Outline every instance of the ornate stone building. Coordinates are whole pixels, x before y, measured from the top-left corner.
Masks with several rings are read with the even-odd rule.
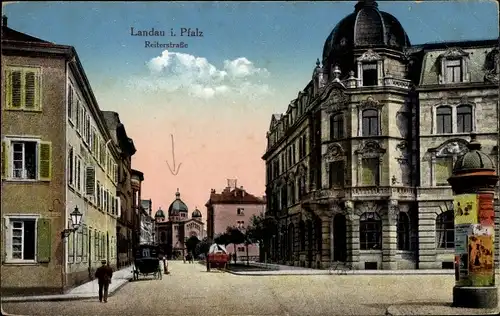
[[[456,158],[465,152],[471,133],[475,132],[485,151],[493,156],[499,166],[498,40],[453,42],[412,45],[404,29],[395,17],[379,10],[376,1],[358,1],[353,12],[338,23],[325,41],[322,62],[317,61],[311,80],[291,103],[285,114],[273,114],[267,135],[268,143],[264,157],[267,169],[266,192],[268,198],[268,215],[278,218],[279,228],[272,242],[274,260],[285,264],[323,268],[328,267],[333,261],[351,264],[354,269],[402,269],[453,268],[454,231],[451,188],[447,181]]]
[[[201,212],[196,207],[189,219],[187,205],[181,200],[179,191],[177,191],[175,195],[176,197],[169,207],[168,212],[168,217],[166,217],[163,211],[160,207],[155,216],[155,229],[156,242],[159,246],[162,252],[166,255],[168,259],[172,259],[181,258],[187,255],[186,250],[185,243],[189,237],[196,236],[199,240],[203,240],[204,225]]]

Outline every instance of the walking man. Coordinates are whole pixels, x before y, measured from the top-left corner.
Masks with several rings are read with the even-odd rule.
[[[101,260],[102,266],[97,269],[95,273],[95,277],[98,279],[99,291],[99,300],[101,303],[104,299],[105,304],[107,301],[109,285],[111,282],[113,272],[112,268],[108,265],[106,260]]]

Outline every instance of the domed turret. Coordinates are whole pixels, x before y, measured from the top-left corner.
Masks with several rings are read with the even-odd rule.
[[[161,220],[165,219],[165,215],[162,209],[161,210],[161,206],[155,214],[155,219]]]
[[[335,53],[344,54],[358,48],[366,48],[383,47],[402,51],[403,48],[411,45],[408,36],[400,23],[393,15],[379,10],[377,2],[373,0],[361,0],[355,6],[355,11],[340,21],[334,28],[327,38],[325,42],[323,53],[323,65],[329,65],[328,61]]]
[[[192,213],[191,217],[194,218],[201,218],[202,216],[201,212],[196,208],[195,209]]]
[[[168,215],[169,217],[173,217],[180,216],[180,213],[186,213],[188,212],[188,208],[184,202],[180,199],[180,194],[178,188],[176,193],[176,195],[175,193],[176,198],[171,204],[169,207],[168,211]]]

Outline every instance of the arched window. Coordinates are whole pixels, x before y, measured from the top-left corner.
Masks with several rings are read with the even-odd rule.
[[[397,242],[398,250],[411,250],[410,247],[410,224],[409,215],[405,212],[399,212],[398,220],[397,225]]]
[[[298,181],[299,181],[299,194],[298,196],[300,200],[306,193],[306,189],[305,176],[300,176]]]
[[[305,225],[304,221],[301,220],[299,224],[299,231],[300,245],[300,249],[301,251],[305,250],[305,237],[306,239]]]
[[[289,251],[288,252],[288,257],[289,259],[293,259],[294,251],[295,233],[293,224],[290,224],[288,230],[288,239],[287,244],[288,242],[288,247]]]
[[[282,208],[287,208],[288,204],[287,187],[288,186],[284,185],[283,186],[281,189],[281,204]]]
[[[367,109],[362,112],[362,135],[365,136],[377,136],[379,133],[379,128],[378,111],[373,109]]]
[[[437,248],[444,249],[453,249],[455,245],[454,244],[454,215],[452,210],[449,210],[438,215],[436,219],[436,238]]]
[[[381,245],[382,225],[381,220],[378,214],[374,212],[366,212],[361,215],[360,220],[360,249],[363,250],[381,249]]]
[[[461,105],[457,107],[457,132],[460,133],[468,133],[472,131],[472,106],[468,105]]]
[[[291,181],[289,185],[289,193],[292,206],[294,203],[295,205],[295,200],[296,196],[295,187],[294,181]]]
[[[342,113],[338,113],[330,116],[330,139],[332,140],[339,139],[344,137],[344,122]]]
[[[437,131],[438,134],[452,133],[452,111],[451,107],[447,106],[439,106],[436,111]]]

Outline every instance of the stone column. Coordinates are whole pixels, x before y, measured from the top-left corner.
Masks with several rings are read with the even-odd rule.
[[[495,186],[498,181],[498,177],[495,170],[495,165],[491,157],[481,151],[481,144],[476,141],[476,134],[472,133],[468,146],[469,151],[457,159],[453,169],[453,174],[448,180],[453,190],[454,195],[455,229],[455,277],[456,281],[453,291],[453,306],[471,308],[496,308],[498,304],[498,291],[495,285],[495,263],[494,256],[495,214],[493,203]]]
[[[334,241],[330,239],[331,229],[331,217],[323,216],[321,217],[322,225],[322,250],[321,259],[323,267],[328,268],[330,268],[331,260],[333,257],[333,253],[331,253],[331,243]]]
[[[346,201],[345,205],[347,213],[346,217],[347,225],[346,233],[347,235],[347,259],[352,265],[353,269],[360,269],[359,263],[360,255],[360,246],[359,215],[354,213],[353,205],[353,201]]]
[[[382,236],[382,269],[387,270],[397,270],[396,254],[397,248],[397,221],[399,213],[399,208],[397,200],[390,200],[388,204],[387,212],[383,219]]]

